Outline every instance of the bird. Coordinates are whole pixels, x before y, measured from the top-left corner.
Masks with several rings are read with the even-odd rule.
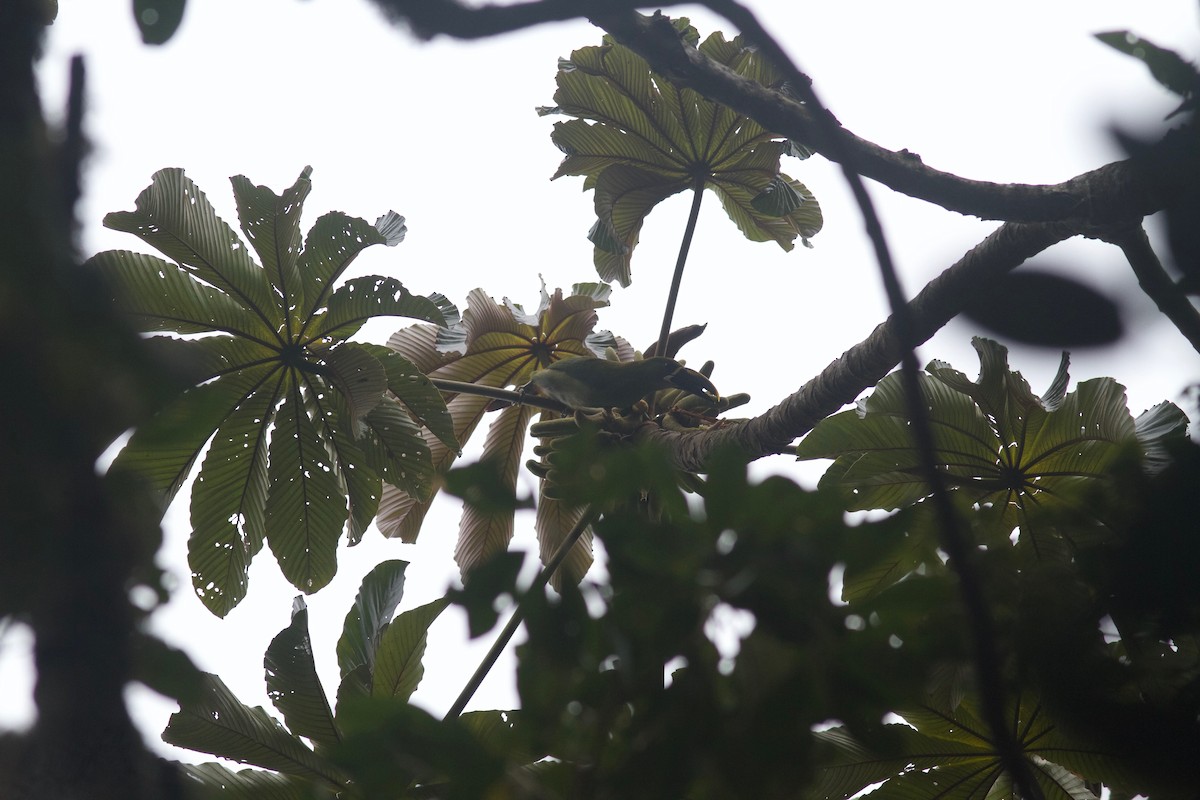
[[[550,398],[572,408],[628,409],[651,392],[672,388],[718,401],[721,397],[715,386],[702,374],[666,357],[652,357],[629,362],[620,362],[594,357],[574,357],[556,361],[534,373],[520,391]]]

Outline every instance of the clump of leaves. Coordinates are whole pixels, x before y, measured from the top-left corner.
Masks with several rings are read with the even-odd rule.
[[[387,345],[430,377],[497,388],[525,385],[535,371],[563,358],[603,356],[610,348],[622,361],[634,358],[631,345],[607,332],[596,332],[597,309],[607,305],[611,288],[604,284],[576,284],[570,295],[542,290],[539,306],[532,314],[507,299],[499,304],[480,289],[471,292],[461,321],[444,329],[424,324],[407,328],[393,335]],[[525,405],[510,405],[499,411],[488,432],[480,461],[490,466],[503,491],[513,497],[529,424],[538,409]],[[461,522],[455,558],[464,574],[507,547],[513,535],[513,507],[489,508],[468,501]],[[414,542],[432,499],[399,486],[384,488],[377,523],[384,535]],[[581,516],[583,510],[543,497],[538,504],[536,526],[543,560],[548,559]],[[490,398],[464,392],[447,396],[454,438],[465,444],[494,403]],[[590,535],[584,536],[559,571],[577,581],[591,565]],[[459,452],[428,430],[425,435],[435,469],[444,473],[453,464]]]
[[[1160,468],[1165,461],[1164,443],[1184,436],[1187,418],[1177,406],[1165,401],[1134,419],[1127,409],[1124,387],[1109,377],[1086,380],[1068,394],[1068,358],[1065,353],[1049,389],[1039,398],[1021,375],[1008,367],[1006,348],[989,339],[973,339],[981,364],[980,378],[974,382],[945,362],[933,360],[919,377],[933,431],[937,463],[950,490],[966,504],[991,510],[991,529],[1002,537],[1019,528],[1022,544],[1040,556],[1060,552],[1072,544],[1053,523],[1064,512],[1086,514],[1080,491],[1110,479],[1109,468],[1131,447],[1141,447],[1147,467]],[[799,459],[834,458],[820,485],[840,491],[849,510],[894,509],[917,504],[930,494],[910,430],[908,409],[899,372],[885,377],[869,396],[859,401],[856,409],[836,414],[819,423],[796,449]],[[906,546],[932,553],[935,529],[930,516],[917,516],[915,527],[929,535],[910,537]],[[888,580],[899,580],[905,572],[895,571]]]
[[[873,784],[883,783],[881,796],[932,797],[948,795],[966,797],[1015,796],[1011,776],[1006,773],[989,729],[978,712],[979,698],[970,694],[949,707],[923,705],[898,712],[905,722],[887,724],[874,736],[874,747],[864,745],[841,726],[816,733],[825,762],[807,796],[827,798],[850,798]],[[1112,755],[1064,734],[1062,727],[1035,697],[1025,695],[1020,702],[1010,704],[1011,733],[1030,774],[1046,798],[1099,798],[1082,774],[1094,781],[1118,771],[1107,763]]]
[[[593,189],[597,220],[588,236],[595,245],[594,263],[602,280],[630,284],[630,262],[645,217],[661,200],[691,188],[699,195],[706,187],[718,194],[728,215],[751,241],[774,241],[789,251],[798,237],[806,244],[822,227],[822,213],[813,195],[804,185],[780,171],[780,156],[785,154],[806,158],[811,152],[801,144],[766,130],[754,121],[654,73],[645,60],[606,35],[601,45],[581,48],[559,62],[554,107],[538,108],[540,114],[562,113],[576,118],[555,124],[551,140],[567,155],[554,176],[585,175],[584,190]],[[781,75],[739,36],[728,42],[718,31],[699,44],[699,51],[737,74],[773,88],[785,88]],[[695,47],[700,35],[684,18],[674,22],[684,40]]]
[[[249,707],[240,702],[219,677],[209,674],[198,696],[183,701],[161,736],[171,744],[257,767],[235,772],[216,762],[182,766],[193,783],[219,797],[232,790],[238,796],[303,797],[341,797],[362,772],[347,755],[359,729],[373,720],[372,710],[403,708],[421,681],[428,629],[448,604],[443,599],[394,615],[403,597],[406,562],[393,560],[378,564],[364,579],[336,646],[341,679],[333,709],[316,672],[305,604],[300,596],[294,602],[290,624],[274,638],[263,656],[268,695],[287,727],[261,707]],[[498,711],[472,714],[465,721],[470,728],[508,727],[507,717]],[[394,750],[388,755],[410,768],[413,761],[396,758]],[[391,787],[394,791],[408,783],[403,781]]]
[[[388,315],[411,317],[442,325],[457,318],[457,311],[443,296],[415,297],[396,279],[370,275],[335,284],[362,250],[376,244],[397,245],[405,235],[404,218],[390,211],[374,225],[337,211],[320,216],[302,243],[299,218],[311,186],[309,167],[281,197],[239,175],[231,179],[242,229],[261,263],[180,169],[162,169],[136,200],[136,210],[106,215],[105,226],[136,235],[171,259],[122,250],[98,253],[87,265],[103,273],[116,304],[140,331],[179,334],[149,339],[175,367],[185,370],[190,388],[134,433],[112,468],[137,472],[160,492],[165,509],[208,446],[192,492],[189,558],[195,591],[214,614],[224,616],[246,596],[248,566],[266,541],[290,583],[308,594],[321,588],[335,575],[337,542],[347,525],[350,544],[356,543],[376,513],[383,481],[423,498],[432,492],[433,465],[420,425],[457,447],[442,397],[414,365],[388,348],[347,341],[370,318]]]

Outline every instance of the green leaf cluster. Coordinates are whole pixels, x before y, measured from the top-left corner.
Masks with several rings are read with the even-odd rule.
[[[185,771],[198,797],[306,798],[356,796],[354,759],[347,761],[348,741],[359,735],[365,707],[406,703],[421,680],[428,628],[447,605],[444,599],[394,615],[403,595],[406,561],[384,561],[367,574],[347,615],[337,646],[340,679],[335,709],[331,707],[315,668],[307,611],[302,597],[296,597],[290,623],[274,638],[263,657],[268,695],[285,724],[261,708],[243,705],[216,675],[207,675],[202,691],[194,698],[184,699],[162,734],[167,743],[257,767],[235,772],[217,763],[186,766]]]
[[[606,36],[601,45],[578,49],[559,63],[554,107],[540,108],[539,114],[561,113],[575,118],[555,124],[551,139],[567,155],[554,176],[585,175],[584,190],[594,190],[596,221],[588,237],[595,244],[594,263],[602,280],[630,284],[631,260],[645,217],[659,202],[682,191],[711,189],[719,196],[727,214],[751,241],[774,241],[789,251],[798,237],[805,243],[820,230],[823,220],[818,202],[803,184],[780,171],[780,156],[786,154],[807,157],[808,149],[767,130],[754,121],[654,73],[641,57]],[[780,74],[739,36],[728,42],[718,31],[699,44],[700,52],[739,75],[773,88],[784,88]],[[682,38],[694,45],[700,36],[686,19],[674,20]]]
[[[116,305],[139,331],[172,333],[148,341],[188,388],[152,419],[138,427],[112,467],[139,475],[158,492],[165,509],[203,455],[192,493],[189,557],[194,589],[211,612],[223,617],[245,597],[250,562],[266,542],[288,581],[308,594],[326,585],[336,572],[336,548],[344,528],[352,545],[358,541],[375,514],[384,482],[425,498],[432,493],[433,468],[422,424],[456,446],[441,395],[410,362],[388,349],[348,341],[369,318],[385,315],[407,316],[443,325],[457,313],[441,296],[415,297],[396,279],[373,276],[338,282],[358,254],[370,245],[399,243],[404,219],[391,212],[375,226],[337,211],[322,215],[303,239],[299,222],[311,185],[308,168],[282,196],[239,175],[231,179],[240,223],[250,248],[216,213],[204,194],[178,169],[161,169],[137,199],[135,210],[106,215],[107,227],[136,235],[168,258],[127,251],[103,251],[84,265],[102,276]]]
[[[941,361],[933,361],[919,380],[933,434],[936,463],[947,487],[967,505],[982,508],[996,538],[1018,532],[1020,545],[1043,557],[1068,550],[1083,537],[1103,535],[1105,520],[1090,512],[1088,491],[1112,485],[1111,467],[1132,447],[1154,453],[1182,435],[1188,419],[1178,407],[1166,402],[1134,419],[1127,410],[1124,388],[1109,377],[1084,381],[1068,394],[1068,358],[1065,353],[1048,391],[1039,398],[1020,374],[1008,369],[1007,349],[992,340],[973,339],[982,366],[976,382]],[[915,505],[930,494],[914,439],[900,373],[887,375],[857,407],[822,420],[796,448],[800,459],[833,458],[820,484],[840,492],[849,510],[894,509]],[[922,503],[919,529],[909,546],[929,550],[936,528]],[[1065,532],[1058,523],[1069,517],[1072,533]]]

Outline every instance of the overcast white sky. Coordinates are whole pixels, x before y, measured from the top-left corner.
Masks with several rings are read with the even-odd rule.
[[[109,211],[127,209],[160,167],[183,167],[230,224],[237,223],[227,177],[241,173],[280,192],[311,164],[314,188],[306,204],[305,227],[332,208],[372,220],[390,208],[408,217],[409,238],[396,249],[372,248],[357,261],[353,273],[397,276],[415,293],[440,291],[461,305],[472,287],[536,305],[540,273],[550,288],[596,279],[585,234],[594,216],[579,179],[548,180],[561,157],[534,106],[550,104],[557,58],[599,40],[601,32],[585,23],[556,24],[479,43],[421,42],[389,26],[366,0],[213,0],[192,3],[177,37],[160,49],[141,45],[126,0],[63,0],[40,70],[48,115],[57,116],[65,95],[67,60],[82,52],[88,68],[88,131],[94,143],[81,211],[84,254],[111,248],[146,249],[135,237],[102,229],[100,219]],[[915,151],[930,165],[965,176],[1000,182],[1054,183],[1120,157],[1105,131],[1113,122],[1145,130],[1176,105],[1141,65],[1094,41],[1094,32],[1127,28],[1193,58],[1200,51],[1195,0],[1135,4],[1113,0],[1011,0],[1004,4],[855,2],[815,4],[753,0],[749,4],[810,76],[827,105],[848,129],[885,147]],[[696,363],[712,357],[720,390],[753,394],[749,415],[765,411],[866,335],[887,315],[875,267],[858,214],[834,166],[818,157],[784,166],[816,194],[827,220],[811,251],[745,241],[711,195],[706,198],[676,317],[677,323],[708,322],[708,332],[682,354]],[[294,594],[265,549],[252,569],[249,598],[224,621],[212,617],[192,594],[186,568],[186,492],[166,519],[166,544],[159,558],[180,584],[169,606],[154,615],[155,629],[223,677],[245,703],[270,707],[263,686],[262,652],[287,621]],[[1200,378],[1200,358],[1143,297],[1114,248],[1077,240],[1052,249],[1045,261],[1127,300],[1129,336],[1117,348],[1073,353],[1074,379],[1111,375],[1127,386],[1134,415]],[[369,535],[360,547],[340,551],[338,578],[308,601],[319,669],[331,696],[338,684],[333,645],[362,575],[383,558],[410,560],[404,610],[440,597],[453,578],[458,505],[447,500],[430,515],[416,546]],[[964,218],[874,185],[885,229],[910,296],[996,226]],[[680,195],[656,209],[644,227],[629,289],[618,289],[600,324],[643,346],[654,340],[689,199]],[[491,640],[466,644],[465,623],[451,610],[432,629],[426,677],[414,700],[439,714],[449,706]],[[28,635],[19,627],[0,640],[0,729],[30,722]],[[920,350],[921,361],[939,357],[974,376],[971,324],[955,322]],[[476,696],[473,708],[511,708],[516,702],[511,660],[505,658]],[[1059,354],[1012,346],[1010,360],[1040,392],[1051,379]],[[131,691],[140,724],[152,743],[175,707],[143,690]],[[703,35],[730,26],[691,6],[671,10],[691,17]],[[772,458],[757,467],[812,480],[787,458]],[[519,520],[515,548],[534,548],[531,520]],[[366,330],[367,339],[382,342],[401,322],[384,322]]]

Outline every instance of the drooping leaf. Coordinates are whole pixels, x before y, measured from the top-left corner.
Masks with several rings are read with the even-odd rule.
[[[189,557],[196,591],[210,610],[223,617],[246,595],[249,564],[266,538],[286,575],[304,592],[325,585],[335,572],[337,539],[345,526],[350,544],[358,542],[380,505],[384,480],[427,498],[434,468],[415,419],[458,448],[440,393],[399,353],[344,341],[368,319],[383,315],[409,316],[439,325],[458,320],[458,312],[443,296],[415,297],[396,278],[364,277],[336,285],[359,252],[374,244],[396,244],[403,239],[404,219],[392,211],[380,218],[379,228],[339,212],[323,215],[302,242],[299,223],[311,185],[309,168],[280,196],[242,176],[231,178],[241,226],[261,265],[180,169],[161,170],[137,199],[135,211],[107,215],[107,226],[138,235],[170,259],[120,251],[99,253],[87,265],[103,275],[116,304],[140,330],[213,335],[185,340],[154,337],[154,348],[168,355],[193,385],[135,432],[112,468],[140,473],[168,504],[207,448],[193,496]]]
[[[543,492],[539,497],[535,521],[540,556],[543,563],[548,562],[582,517],[586,509],[548,496]],[[592,546],[593,533],[589,527],[580,537],[551,579],[551,585],[558,591],[565,584],[576,584],[583,579],[594,561]]]
[[[372,345],[361,346],[377,358],[384,367],[387,381],[387,389],[403,402],[408,411],[426,428],[447,446],[456,450],[460,447],[455,436],[453,421],[441,394],[416,364],[387,347]]]
[[[266,426],[263,420],[271,417],[276,398],[267,392],[259,392],[228,416],[216,433],[194,485],[191,512],[192,533],[188,545],[188,558],[195,592],[216,616],[223,617],[245,597],[251,559],[261,549],[265,536],[265,506],[268,487]]]
[[[316,429],[296,394],[292,392],[276,414],[276,428],[272,434],[268,472],[269,487],[266,505],[266,539],[285,577],[297,588],[306,593],[312,593],[325,586],[336,572],[336,547],[346,519],[347,505],[334,472],[334,465]]]
[[[501,509],[487,508],[467,498],[460,521],[459,534],[454,556],[462,575],[468,576],[472,570],[495,554],[506,551],[514,533],[514,521],[513,508]],[[536,409],[530,406],[519,405],[508,407],[500,411],[490,428],[484,446],[481,462],[493,466],[502,486],[515,498],[517,476],[526,442],[526,430]]]
[[[434,471],[428,446],[419,428],[396,402],[384,401],[370,411],[364,420],[369,434],[363,440],[365,461],[386,483],[409,493],[421,500],[427,499],[432,495]]]
[[[1143,452],[1143,463],[1148,472],[1155,474],[1159,473],[1172,461],[1171,448],[1173,444],[1181,444],[1187,440],[1188,417],[1179,407],[1172,403],[1164,401],[1143,412],[1134,420],[1135,434]]]
[[[293,734],[302,736],[312,741],[318,750],[335,745],[341,737],[315,667],[312,642],[308,630],[308,614],[302,595],[294,599],[291,623],[274,638],[265,653],[264,662],[268,695]]]
[[[595,246],[595,265],[602,279],[630,283],[630,261],[646,216],[661,200],[687,189],[713,188],[739,229],[752,241],[774,241],[789,251],[798,236],[805,242],[819,231],[823,220],[818,203],[803,185],[780,172],[779,161],[781,154],[806,156],[809,151],[687,88],[681,88],[651,70],[644,60],[606,35],[601,46],[581,48],[559,64],[554,108],[539,109],[540,114],[564,114],[576,118],[555,124],[551,140],[567,155],[554,176],[585,175],[584,189],[595,189],[594,203],[597,219],[588,236]],[[760,54],[737,37],[730,42],[716,32],[698,46],[701,53],[743,77],[774,88],[782,86],[780,76]],[[697,41],[699,36],[686,20],[674,21],[685,40]]]

